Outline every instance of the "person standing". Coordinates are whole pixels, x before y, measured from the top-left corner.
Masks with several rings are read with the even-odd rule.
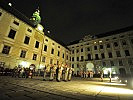
[[[52,65],[51,64],[50,71],[50,79],[48,80],[53,81],[55,72],[54,70],[54,66]]]
[[[47,75],[46,68],[47,68],[45,64],[44,70],[43,79],[43,81],[46,81],[46,73]]]
[[[65,74],[64,81],[66,82],[67,81],[69,68],[67,66],[65,69]]]
[[[58,77],[59,69],[59,65],[57,65],[56,72],[56,81],[58,81]]]
[[[70,67],[68,71],[68,81],[71,81],[72,74],[73,68]]]
[[[63,68],[62,66],[59,66],[58,75],[57,81],[60,82],[61,77]]]

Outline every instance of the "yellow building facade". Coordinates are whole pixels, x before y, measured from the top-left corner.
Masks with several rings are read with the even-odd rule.
[[[45,65],[56,64],[61,64],[61,63],[65,64],[70,65],[70,51],[63,45],[57,42],[49,36],[45,35],[43,31],[44,30],[42,25],[38,24],[37,26],[34,26],[30,20],[12,7],[7,5],[5,6],[7,7],[2,6],[1,8],[0,6],[0,66],[3,67],[3,66],[6,68],[13,68],[16,66],[20,66],[27,67],[35,65],[36,69],[40,69],[44,67]]]

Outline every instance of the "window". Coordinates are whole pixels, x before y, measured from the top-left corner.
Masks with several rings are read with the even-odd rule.
[[[116,39],[116,37],[112,38],[115,39]]]
[[[117,47],[118,47],[118,43],[116,42],[114,42],[114,46]]]
[[[35,48],[39,48],[39,43],[40,42],[36,41]]]
[[[70,56],[70,60],[71,62],[71,58]]]
[[[122,60],[119,60],[119,66],[123,66],[123,64]]]
[[[83,48],[81,48],[81,52],[83,52]]]
[[[13,23],[18,26],[20,24],[16,21],[13,22]]]
[[[127,45],[126,41],[124,39],[122,42],[122,45]]]
[[[111,66],[114,66],[114,62],[112,61],[110,61]]]
[[[94,50],[97,50],[97,46],[94,46]]]
[[[66,58],[68,61],[68,54]]]
[[[120,51],[116,51],[116,53],[117,57],[121,57]]]
[[[60,56],[60,51],[58,51],[58,56]]]
[[[72,61],[74,61],[74,57],[72,57]]]
[[[98,60],[99,59],[98,54],[95,54],[95,59]]]
[[[25,37],[24,43],[26,44],[29,44],[30,37],[26,36]]]
[[[101,53],[101,58],[104,59],[105,57],[104,53]]]
[[[37,54],[33,54],[33,56],[32,60],[36,60],[37,58]]]
[[[121,36],[119,37],[122,38],[125,36],[123,35]]]
[[[103,49],[103,45],[100,45],[100,49]]]
[[[77,61],[79,61],[79,57],[77,57]]]
[[[0,13],[0,17],[2,15],[1,11]]]
[[[64,58],[64,54],[63,52],[62,58]]]
[[[81,56],[81,61],[85,60],[84,59],[84,56]]]
[[[91,54],[88,54],[88,60],[91,60]]]
[[[21,58],[25,58],[26,54],[26,51],[25,50],[21,50],[20,58],[21,56]]]
[[[76,52],[79,53],[79,49],[77,49]]]
[[[72,64],[72,68],[74,68],[74,64]]]
[[[107,48],[110,48],[110,44],[107,44]]]
[[[106,39],[106,41],[109,41],[109,39]]]
[[[103,64],[101,65],[106,66],[106,63],[104,62],[101,63]]]
[[[44,40],[48,42],[48,39],[46,39]]]
[[[55,45],[53,42],[52,45]]]
[[[8,35],[9,38],[14,39],[16,32],[15,30],[11,29]]]
[[[57,47],[60,48],[60,46]]]
[[[4,54],[9,54],[10,48],[12,47],[5,45],[4,46],[2,52]]]
[[[129,65],[133,65],[133,59],[128,59],[128,63]]]
[[[79,68],[79,64],[77,64],[77,68]]]
[[[42,58],[42,62],[45,62],[46,58],[44,55]]]
[[[52,47],[51,54],[54,54],[54,49]]]
[[[53,64],[53,59],[50,59],[50,64]]]
[[[108,53],[109,58],[112,58],[113,57],[111,52]]]
[[[27,31],[31,33],[32,31],[32,30],[28,28]]]
[[[133,44],[133,39],[131,39],[131,43]]]
[[[125,50],[125,54],[126,56],[130,56],[129,50]]]
[[[72,50],[72,54],[74,54],[74,50]]]
[[[44,45],[44,51],[47,51],[47,45]]]
[[[90,51],[90,48],[88,46],[87,51]]]

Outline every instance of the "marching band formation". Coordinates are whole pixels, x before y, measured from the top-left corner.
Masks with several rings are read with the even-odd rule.
[[[73,68],[69,67],[67,66],[69,65],[62,65],[64,64],[58,65],[54,64],[53,66],[52,64],[50,65],[44,66],[43,71],[43,81],[50,80],[48,81],[53,81],[55,78],[57,82],[60,82],[61,80],[67,82],[67,81],[71,81],[72,73],[73,70],[74,72]],[[25,78],[33,78],[31,77],[36,76],[34,75],[35,73],[35,68],[27,68],[14,66],[16,67],[14,68],[12,73],[12,77]]]

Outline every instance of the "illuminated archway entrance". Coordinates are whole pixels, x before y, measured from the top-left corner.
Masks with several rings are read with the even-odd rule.
[[[86,70],[90,71],[94,71],[94,64],[90,62],[86,64]]]

